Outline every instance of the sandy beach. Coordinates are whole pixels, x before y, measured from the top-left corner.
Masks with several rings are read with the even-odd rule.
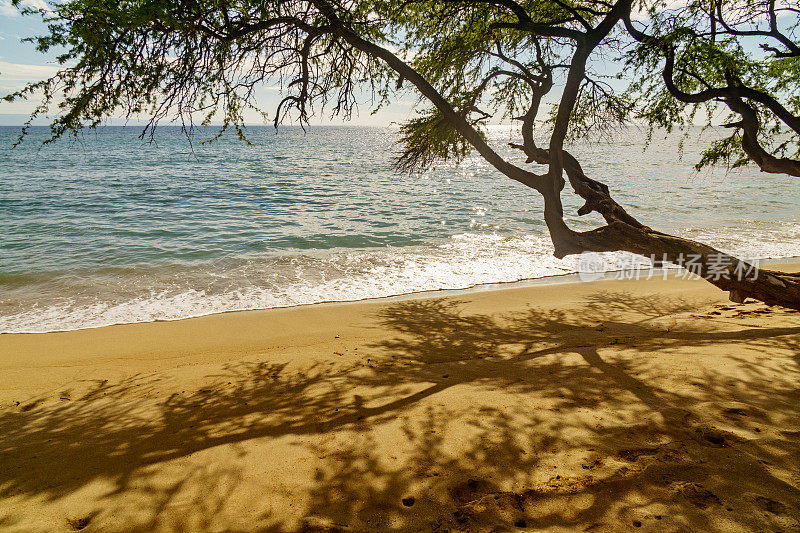
[[[375,301],[222,314],[178,321],[123,325],[60,333],[0,335],[0,531],[496,531],[529,529],[539,531],[800,531],[800,314],[755,303],[732,305],[723,293],[701,281],[659,279],[515,287],[434,298]]]

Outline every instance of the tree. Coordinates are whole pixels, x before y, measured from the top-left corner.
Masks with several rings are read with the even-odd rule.
[[[613,199],[607,186],[587,176],[565,146],[577,137],[643,119],[653,128],[685,128],[700,119],[708,125],[724,120],[732,135],[708,146],[698,165],[756,163],[763,172],[800,175],[800,44],[794,38],[800,12],[797,2],[766,0],[693,0],[672,8],[663,0],[249,0],[67,0],[40,14],[48,21],[48,34],[34,39],[40,51],[59,50],[64,70],[5,98],[9,100],[43,95],[34,116],[59,110],[51,125],[52,139],[97,125],[114,112],[151,116],[143,136],[165,118],[178,118],[189,131],[197,114],[207,126],[215,117],[223,120],[220,133],[233,128],[244,140],[243,110],[259,108],[253,92],[260,83],[280,81],[284,95],[272,116],[276,126],[291,115],[303,123],[324,108],[347,118],[353,111],[359,89],[372,91],[377,107],[410,86],[428,106],[401,127],[401,152],[395,163],[401,170],[421,170],[440,159],[458,160],[474,149],[500,173],[542,194],[544,217],[558,257],[589,251],[625,251],[679,264],[689,257],[696,259],[697,273],[739,301],[747,297],[800,310],[800,275],[761,270],[757,277],[739,275],[753,267],[707,245],[658,232],[633,217]],[[482,127],[492,115],[521,122],[521,141],[513,144],[540,173],[502,158],[485,140]],[[590,231],[576,232],[564,222],[561,197],[566,184],[585,201],[578,214],[600,213],[606,224]],[[611,81],[592,66],[599,60],[616,62],[619,81]],[[557,102],[545,122],[539,110],[547,97]],[[535,144],[534,129],[548,131],[547,147]]]

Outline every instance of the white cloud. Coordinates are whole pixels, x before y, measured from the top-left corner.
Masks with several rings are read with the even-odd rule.
[[[14,17],[19,15],[19,11],[7,1],[0,1],[0,16],[10,17]]]
[[[631,13],[631,20],[645,22],[649,20],[649,15],[647,9],[653,2],[648,2],[644,5],[638,3],[634,7]],[[658,11],[670,10],[685,6],[686,2],[682,0],[662,0],[657,7]]]
[[[49,10],[49,5],[43,0],[23,0],[22,4],[29,5],[34,8],[39,9]]]
[[[12,5],[11,0],[0,0],[0,16],[13,17],[19,16],[20,14],[19,8]],[[50,12],[50,8],[45,0],[23,0],[19,3],[21,8],[27,7],[35,9],[42,9]]]
[[[6,81],[10,80],[21,81],[36,81],[50,77],[56,74],[62,68],[54,65],[37,65],[19,64],[0,61],[0,81]]]

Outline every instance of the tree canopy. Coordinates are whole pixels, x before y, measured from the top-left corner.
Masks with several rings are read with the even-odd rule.
[[[711,279],[709,264],[714,248],[651,230],[614,201],[607,186],[587,176],[566,147],[576,138],[640,121],[650,128],[686,129],[695,124],[726,126],[730,134],[708,145],[697,165],[754,163],[764,172],[800,176],[800,42],[795,38],[800,16],[799,2],[770,0],[698,0],[676,3],[659,0],[189,0],[65,0],[40,13],[48,23],[48,34],[33,39],[41,52],[56,52],[64,69],[51,78],[28,86],[6,99],[42,98],[34,116],[55,112],[51,127],[53,139],[98,125],[114,114],[151,117],[145,133],[164,120],[180,120],[187,127],[221,121],[220,132],[232,129],[245,139],[244,112],[255,109],[277,125],[291,118],[305,124],[316,113],[350,116],[360,95],[369,93],[376,108],[409,91],[419,98],[418,114],[400,126],[400,149],[395,163],[400,170],[419,171],[442,159],[458,160],[474,149],[501,173],[539,192],[544,200],[544,216],[558,256],[587,251],[624,250],[675,262],[689,253],[702,257],[700,274],[738,298],[750,296],[772,303],[800,307],[800,277],[768,272],[759,279]],[[525,153],[529,165],[521,166],[500,156],[484,138],[484,126],[492,119],[519,122],[520,142],[511,144]],[[566,184],[586,202],[578,214],[600,213],[607,223],[591,231],[575,232],[564,223],[561,195]],[[258,85],[281,84],[283,97],[275,109],[261,109],[255,95]],[[727,255],[730,275],[742,262]]]

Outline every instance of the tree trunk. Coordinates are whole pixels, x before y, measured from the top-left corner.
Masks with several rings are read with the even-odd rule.
[[[800,310],[800,274],[784,273],[762,269],[701,243],[655,231],[639,222],[612,198],[607,185],[586,176],[577,160],[568,151],[563,151],[564,168],[574,192],[586,201],[578,211],[581,216],[597,210],[605,219],[608,225],[586,232],[575,232],[564,223],[559,191],[545,194],[545,219],[554,244],[556,258],[586,252],[625,251],[644,256],[653,260],[677,264],[729,293],[733,301],[742,301],[746,298],[753,298],[770,305],[777,305]],[[524,136],[525,145],[511,143],[511,146],[524,151],[529,161],[544,164],[549,162],[548,150],[537,147],[529,134]]]
[[[732,300],[743,300],[749,297],[765,303],[800,310],[800,273],[784,273],[762,269],[704,244],[658,232],[645,227],[635,227],[620,221],[615,221],[603,227],[586,232],[574,232],[564,225],[559,228],[551,228],[556,257],[562,258],[567,255],[591,251],[625,251],[641,255],[655,260],[673,263],[683,267],[723,290],[730,291]]]

